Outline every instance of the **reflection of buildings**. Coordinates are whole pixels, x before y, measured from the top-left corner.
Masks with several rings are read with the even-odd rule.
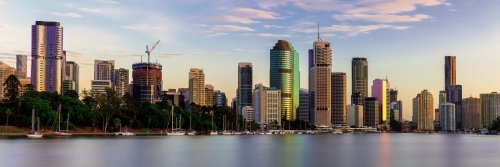
[[[142,102],[146,101],[153,102],[161,98],[162,84],[162,65],[158,63],[153,63],[141,62],[139,63],[135,63],[132,65],[133,73],[132,71],[133,85],[133,97],[140,100]]]

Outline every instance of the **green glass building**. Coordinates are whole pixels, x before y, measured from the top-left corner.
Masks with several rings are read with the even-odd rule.
[[[281,115],[287,120],[295,120],[297,117],[297,112],[299,105],[300,74],[299,71],[299,55],[293,47],[292,44],[284,40],[278,40],[274,47],[270,50],[270,87],[274,87],[277,89],[281,90],[281,107],[282,105]]]

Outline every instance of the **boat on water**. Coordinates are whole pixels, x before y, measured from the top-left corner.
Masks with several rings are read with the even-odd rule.
[[[297,131],[296,135],[297,134],[299,134],[300,135],[304,133],[301,131]]]
[[[116,132],[115,135],[118,136],[134,136],[135,134],[131,132],[129,132],[127,126],[125,127],[125,131],[121,131],[120,129],[120,132]]]
[[[31,131],[30,131],[26,134],[28,138],[42,138],[43,136],[43,135],[40,131],[39,121],[39,117],[37,117],[37,129],[39,130],[35,131],[34,128],[35,119],[34,118],[35,114],[35,110],[33,108],[32,113],[32,127]]]
[[[210,135],[218,135],[218,132],[216,131],[212,131],[211,130]]]
[[[234,135],[242,135],[243,133],[239,131],[235,132],[234,131]]]
[[[342,134],[343,133],[340,129],[336,129],[331,133],[334,134]]]
[[[66,130],[61,130],[60,124],[61,120],[61,103],[58,108],[58,114],[59,118],[58,123],[58,129],[57,131],[52,133],[53,136],[72,136],[71,131],[67,130],[69,129],[69,113],[68,111],[68,115],[67,119],[66,124],[67,125]]]
[[[171,110],[172,126],[172,132],[169,133],[167,132],[168,137],[169,136],[182,136],[186,134],[183,130],[179,129],[174,129],[174,124],[173,115],[174,107],[172,104]]]
[[[187,135],[190,135],[191,136],[196,134],[196,131],[192,130],[191,127],[191,123],[192,119],[191,118],[191,114],[190,116],[190,129],[187,133]]]
[[[222,135],[231,135],[231,132],[229,131],[224,131],[223,130]]]

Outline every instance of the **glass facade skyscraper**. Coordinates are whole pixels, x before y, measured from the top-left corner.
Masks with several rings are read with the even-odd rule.
[[[298,110],[299,104],[300,75],[299,72],[299,55],[293,47],[292,44],[284,40],[278,40],[274,47],[270,50],[270,86],[275,88],[281,90],[281,116],[288,120],[295,120],[297,117],[296,111]]]

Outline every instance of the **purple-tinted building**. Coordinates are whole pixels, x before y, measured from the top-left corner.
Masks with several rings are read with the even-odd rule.
[[[379,120],[380,122],[384,122],[389,119],[390,115],[389,98],[389,93],[388,95],[389,89],[389,84],[387,80],[388,79],[376,79],[373,81],[372,90],[371,88],[372,93],[372,97],[378,98],[377,99],[380,108],[379,109]]]

